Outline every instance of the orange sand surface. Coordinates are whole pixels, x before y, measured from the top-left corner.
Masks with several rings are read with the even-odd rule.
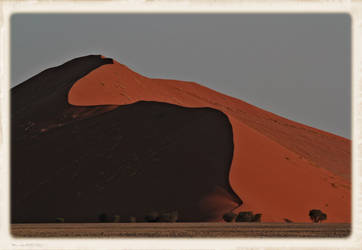
[[[209,107],[217,109],[225,113],[228,117],[233,127],[234,144],[234,154],[230,174],[230,184],[237,195],[243,200],[244,204],[234,211],[250,211],[263,214],[262,221],[267,222],[281,222],[286,218],[295,222],[309,222],[308,213],[310,209],[320,209],[327,213],[328,222],[351,222],[350,151],[351,141],[347,139],[289,120],[232,97],[220,93],[195,83],[174,80],[156,79],[147,78],[114,61],[114,63],[101,66],[76,82],[68,93],[68,102],[73,105],[80,106],[111,105],[122,105],[134,103],[138,101],[153,101],[170,103],[186,107]],[[222,200],[222,192],[218,192],[214,197],[210,197],[204,202],[208,204],[217,203]]]

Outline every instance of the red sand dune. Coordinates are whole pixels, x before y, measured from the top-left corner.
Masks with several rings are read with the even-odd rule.
[[[328,222],[351,222],[350,154],[350,140],[294,122],[258,108],[240,100],[222,94],[192,82],[148,78],[134,72],[125,66],[114,61],[114,63],[100,66],[76,82],[68,93],[68,102],[75,106],[120,105],[134,103],[138,101],[153,101],[170,103],[186,107],[209,107],[217,109],[225,113],[228,117],[233,127],[234,144],[234,152],[230,175],[230,183],[234,191],[245,203],[235,211],[251,210],[255,213],[263,213],[263,222],[279,222],[286,218],[295,222],[309,222],[308,213],[310,209],[321,209],[328,214]],[[223,196],[221,191],[205,200],[205,204],[216,206]]]
[[[77,58],[55,67],[43,71],[11,89],[11,223],[51,223],[58,217],[64,218],[66,222],[86,223],[98,221],[98,215],[103,212],[110,216],[110,221],[115,214],[121,222],[128,222],[131,215],[141,222],[146,220],[145,215],[152,211],[163,213],[177,210],[178,214],[178,221],[187,222],[219,221],[223,214],[240,206],[242,202],[230,186],[229,176],[234,150],[232,126],[227,116],[221,111],[211,108],[188,108],[162,102],[142,101],[127,105],[77,106],[68,104],[68,94],[75,82],[102,65],[114,63],[112,59],[105,59],[95,54]]]

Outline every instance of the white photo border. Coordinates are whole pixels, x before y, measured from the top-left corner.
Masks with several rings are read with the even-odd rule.
[[[362,249],[362,136],[361,132],[362,118],[362,56],[361,52],[362,40],[362,2],[350,0],[322,1],[313,0],[287,1],[269,1],[265,0],[255,1],[216,0],[174,1],[149,0],[139,1],[124,0],[92,1],[29,1],[3,0],[0,4],[0,76],[1,80],[0,85],[0,194],[0,249],[157,249],[292,249],[296,248],[325,249]],[[142,238],[137,239],[73,238],[13,238],[10,233],[10,196],[9,192],[10,186],[9,170],[10,120],[9,106],[10,72],[10,20],[12,15],[18,13],[121,13],[322,13],[345,13],[351,15],[352,47],[351,59],[352,93],[352,183],[352,231],[349,237],[339,239],[329,238],[323,239],[269,238],[201,239],[203,238],[187,239]]]

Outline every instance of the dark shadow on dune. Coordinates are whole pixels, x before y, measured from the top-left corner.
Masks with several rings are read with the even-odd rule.
[[[169,104],[150,102],[141,102],[119,107],[111,111],[60,127],[56,127],[23,140],[13,133],[12,138],[19,140],[12,145],[12,218],[14,222],[45,222],[52,221],[57,217],[63,217],[67,221],[96,221],[98,212],[105,211],[111,214],[119,214],[124,221],[131,215],[141,218],[149,211],[163,211],[178,210],[182,221],[204,221],[208,217],[198,205],[199,200],[212,192],[215,187],[225,188],[237,201],[238,199],[229,186],[228,176],[233,154],[233,138],[231,126],[227,118],[222,112],[208,108],[184,108]]]
[[[90,55],[71,60],[59,66],[47,69],[11,89],[11,115],[12,127],[21,127],[23,131],[28,131],[24,136],[27,136],[34,127],[45,127],[54,123],[65,123],[74,120],[72,116],[76,112],[84,113],[91,108],[88,107],[75,109],[67,102],[67,96],[69,91],[75,82],[100,66],[113,63],[113,59],[102,58],[98,55]],[[21,134],[21,130],[16,132]]]
[[[164,211],[179,210],[179,221],[208,221],[213,217],[200,206],[199,201],[214,192],[215,188],[225,190],[234,202],[241,205],[241,200],[232,190],[229,183],[229,173],[233,155],[233,137],[231,125],[226,115],[220,111],[210,108],[186,108],[170,104],[154,102],[142,102],[121,106],[76,107],[68,104],[66,100],[67,93],[74,82],[97,67],[111,62],[98,56],[90,56],[76,59],[58,67],[47,70],[35,76],[12,90],[11,131],[11,219],[13,223],[26,222],[54,222],[57,217],[64,218],[66,222],[96,222],[100,213],[105,212],[110,215],[118,214],[121,221],[128,221],[130,215],[142,219],[147,212],[154,211]]]

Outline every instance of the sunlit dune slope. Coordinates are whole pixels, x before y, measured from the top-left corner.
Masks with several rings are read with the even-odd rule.
[[[329,222],[347,222],[351,221],[350,191],[350,140],[294,122],[258,108],[240,100],[224,95],[195,83],[172,80],[151,79],[134,72],[125,66],[113,60],[113,64],[102,65],[77,81],[70,90],[68,96],[68,103],[75,106],[124,105],[144,101],[152,101],[170,103],[185,107],[210,107],[224,112],[230,121],[232,126],[234,145],[234,151],[229,178],[231,186],[244,203],[237,211],[250,210],[263,214],[263,221],[281,221],[285,218],[297,222],[309,222],[308,211],[315,208],[321,209],[327,213]],[[218,194],[208,200],[208,204],[217,203]]]

